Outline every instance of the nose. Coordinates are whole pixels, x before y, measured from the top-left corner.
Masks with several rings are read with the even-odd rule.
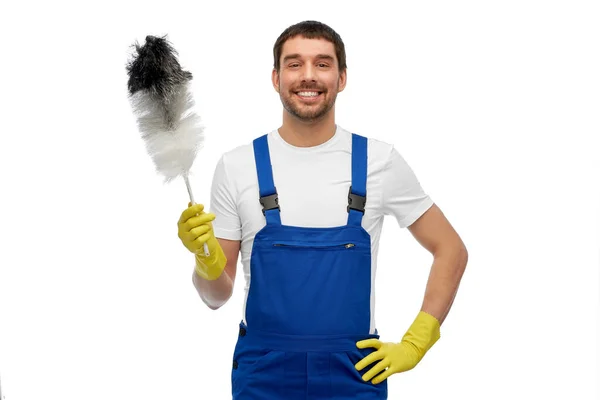
[[[305,81],[310,81],[315,82],[316,80],[316,76],[314,67],[310,63],[306,63],[303,68],[302,80]]]

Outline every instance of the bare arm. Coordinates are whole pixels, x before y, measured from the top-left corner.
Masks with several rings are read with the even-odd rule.
[[[437,318],[441,325],[449,312],[455,297],[468,261],[468,253],[465,245],[437,205],[435,204],[408,228],[411,233],[420,244],[432,254],[434,258],[427,284],[421,310]]]
[[[236,273],[238,257],[240,250],[241,242],[238,240],[230,240],[217,238],[219,244],[222,248],[227,260],[223,273],[216,279],[211,281],[200,278],[194,270],[193,275],[193,283],[201,299],[207,306],[213,310],[218,309],[226,303],[232,295]]]

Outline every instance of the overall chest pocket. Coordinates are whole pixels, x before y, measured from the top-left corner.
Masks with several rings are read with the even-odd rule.
[[[264,330],[274,327],[279,332],[291,334],[339,334],[362,332],[368,332],[370,323],[371,263],[370,247],[363,242],[341,237],[336,239],[319,241],[284,239],[275,239],[263,242],[255,250],[251,267],[251,280],[248,300],[247,315]]]
[[[297,249],[300,250],[351,250],[356,247],[356,243],[347,241],[332,243],[301,242],[299,241],[276,241],[271,245],[275,248]]]

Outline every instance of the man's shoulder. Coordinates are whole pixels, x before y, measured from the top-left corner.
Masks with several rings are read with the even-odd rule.
[[[368,137],[368,146],[371,148],[373,152],[380,153],[386,155],[388,155],[394,146],[392,143],[383,140],[375,137]]]
[[[228,170],[232,170],[247,169],[249,165],[254,165],[254,140],[262,136],[271,134],[271,132],[260,134],[250,140],[230,148],[222,153],[222,161]]]
[[[365,132],[355,132],[347,130],[342,128],[342,132],[346,135],[346,138],[349,144],[351,144],[352,134],[354,133],[367,139],[367,143],[368,153],[370,157],[384,158],[388,158],[395,145],[378,137]]]
[[[395,151],[395,145],[392,143],[382,138],[370,133],[357,131],[353,132],[344,129],[345,133],[349,152],[351,148],[352,132],[367,139],[367,148],[368,168],[371,174],[376,175],[382,173],[389,166]]]

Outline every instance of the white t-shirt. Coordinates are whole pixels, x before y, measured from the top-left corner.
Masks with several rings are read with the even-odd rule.
[[[281,224],[308,227],[332,227],[348,224],[348,192],[351,181],[351,165],[352,133],[337,125],[335,135],[325,143],[311,147],[296,147],[284,141],[276,129],[268,134],[268,143],[274,182],[278,194]],[[362,218],[362,226],[371,236],[372,259],[371,278],[371,333],[375,333],[375,278],[379,240],[385,214],[393,215],[401,228],[408,227],[433,205],[432,199],[425,193],[413,171],[393,145],[368,137],[367,187],[365,213]],[[212,223],[216,238],[241,240],[241,260],[245,280],[242,319],[245,323],[245,311],[250,279],[250,258],[254,236],[266,223],[259,200],[259,188],[253,146],[252,141],[224,153],[216,165],[211,190],[210,212],[216,216]]]

